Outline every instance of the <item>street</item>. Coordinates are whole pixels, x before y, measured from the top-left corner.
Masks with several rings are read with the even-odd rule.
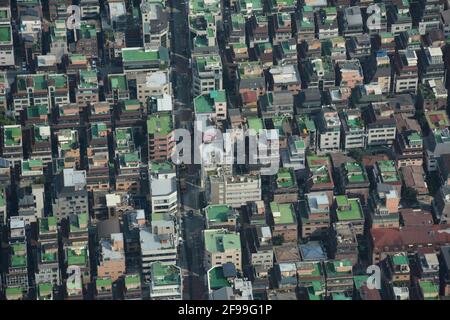
[[[204,228],[204,219],[201,213],[197,210],[201,204],[199,203],[200,195],[200,190],[196,185],[191,182],[197,182],[179,169],[178,171],[179,181],[184,178],[188,180],[186,191],[181,193],[182,210],[181,215],[181,235],[184,240],[180,246],[179,253],[179,263],[182,269],[184,280],[184,299],[198,300],[205,299],[206,286],[204,282],[202,231]],[[171,60],[172,72],[171,77],[174,96],[174,126],[177,128],[188,128],[193,119],[193,114],[191,92],[191,83],[189,59],[190,57],[190,36],[187,21],[188,20],[186,3],[179,1],[169,0],[169,9],[171,13],[170,25],[171,31]],[[199,176],[193,172],[199,170],[193,165],[187,165],[187,172],[192,176]],[[193,214],[188,214],[191,210]]]

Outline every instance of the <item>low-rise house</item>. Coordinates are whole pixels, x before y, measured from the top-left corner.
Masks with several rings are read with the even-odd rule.
[[[274,223],[272,231],[273,238],[281,237],[282,242],[297,242],[298,236],[298,225],[295,208],[292,203],[278,203],[274,201],[270,203],[270,207],[272,214]]]
[[[314,192],[305,195],[305,200],[300,201],[299,206],[300,215],[302,232],[301,236],[304,238],[315,237],[327,233],[330,225],[330,208],[329,199],[326,193],[322,192]]]

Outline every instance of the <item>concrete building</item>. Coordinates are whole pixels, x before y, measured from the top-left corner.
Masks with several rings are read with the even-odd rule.
[[[225,230],[202,230],[205,249],[204,256],[204,266],[207,270],[214,266],[221,266],[227,263],[233,263],[237,270],[242,270],[242,266],[241,243],[239,235]]]
[[[193,58],[193,67],[192,65],[193,73],[193,93],[195,97],[202,94],[208,93],[214,90],[222,90],[223,88],[222,71],[223,73],[221,57],[215,54],[213,55],[201,56]]]
[[[173,232],[173,221],[171,229],[169,225],[169,232],[166,232],[165,228],[158,228],[157,223],[153,223],[151,228],[147,226],[140,229],[139,232],[140,245],[142,274],[143,274],[145,283],[151,281],[151,265],[155,262],[159,262],[164,265],[175,265],[177,260],[177,252],[176,237]]]
[[[273,237],[281,237],[282,242],[297,242],[298,238],[298,225],[295,208],[292,203],[278,203],[274,201],[270,203],[270,207],[274,223],[272,230]]]
[[[97,276],[100,278],[110,278],[114,282],[125,273],[125,257],[124,242],[124,238],[122,233],[111,233],[109,238],[102,239],[100,240],[99,249],[100,247],[99,253],[97,271]]]
[[[80,214],[88,212],[88,194],[85,187],[86,185],[86,171],[82,171],[71,169],[63,169],[61,173],[56,178],[52,204],[53,208],[53,214],[57,217],[58,221],[72,214]]]
[[[150,287],[150,298],[153,300],[182,300],[183,290],[183,282],[182,273],[180,268],[174,265],[163,265],[159,262],[155,262],[151,264],[150,272],[151,276]]]
[[[156,161],[162,161],[169,160],[171,157],[173,149],[175,145],[175,141],[173,139],[173,127],[171,115],[170,113],[163,112],[159,113],[155,113],[150,115],[147,120],[147,128],[149,151],[149,159]]]
[[[299,202],[299,212],[301,221],[302,233],[302,239],[307,238],[319,236],[328,233],[328,229],[330,225],[330,204],[329,199],[326,193],[322,192],[312,192],[305,195],[305,200]]]
[[[361,113],[356,110],[346,110],[341,113],[340,112],[341,131],[342,139],[341,137],[342,145],[344,150],[349,150],[353,148],[365,148],[366,144],[366,132],[364,123],[361,117]]]
[[[228,176],[224,175],[217,175],[213,176],[210,176],[206,186],[206,193],[209,204],[227,204],[233,207],[239,207],[248,203],[248,202],[261,200],[261,177],[257,175]]]
[[[143,1],[140,6],[141,10],[141,17],[143,40],[143,45],[145,49],[152,48],[157,48],[160,46],[168,48],[170,47],[169,29],[169,22],[167,13],[164,8],[162,4],[149,1]]]
[[[319,131],[319,145],[320,151],[324,152],[329,151],[335,151],[340,150],[341,142],[341,122],[338,115],[337,111],[330,107],[324,107],[318,119],[317,124]]]
[[[204,210],[206,219],[206,229],[227,229],[230,231],[235,231],[237,227],[238,213],[228,205],[222,205],[211,205],[207,206]]]

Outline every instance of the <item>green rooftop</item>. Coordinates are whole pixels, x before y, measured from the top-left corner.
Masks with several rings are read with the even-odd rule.
[[[247,120],[248,128],[253,130],[257,133],[264,129],[263,121],[261,118],[253,117],[249,117]]]
[[[354,276],[353,277],[354,285],[357,290],[359,290],[363,285],[367,285],[368,276],[366,275],[356,275]]]
[[[22,142],[22,132],[21,127],[22,126],[19,125],[15,126],[5,126],[3,127],[4,133],[4,138],[5,146],[20,146]]]
[[[229,206],[225,205],[218,204],[216,205],[210,205],[205,208],[205,210],[206,216],[209,222],[227,222],[229,216],[232,212],[232,210]]]
[[[363,218],[362,208],[358,199],[348,199],[348,197],[344,195],[339,195],[335,197],[338,208],[337,207],[337,212],[338,220],[340,221],[359,220]]]
[[[38,289],[39,297],[46,296],[52,294],[53,290],[53,285],[50,283],[41,283],[38,285]]]
[[[210,94],[205,94],[198,96],[194,99],[194,104],[195,112],[198,113],[208,113],[215,112],[215,104],[218,103],[226,103],[226,95],[224,90],[214,90],[209,93]]]
[[[354,162],[346,162],[344,165],[348,182],[351,183],[357,183],[366,181],[367,179],[364,173],[363,168],[360,163]]]
[[[50,217],[41,218],[37,221],[39,221],[39,229],[40,233],[44,233],[55,232],[57,231],[57,221],[56,217],[52,217],[54,216]],[[56,231],[51,231],[51,230],[55,230]]]
[[[163,112],[159,113],[152,114],[148,117],[147,124],[147,130],[149,135],[159,136],[160,135],[165,135],[169,134],[172,130],[173,129],[172,125],[172,121],[171,114],[169,113],[164,113]]]
[[[5,294],[8,299],[12,298],[16,298],[17,296],[22,297],[23,295],[23,293],[22,288],[18,287],[7,287],[5,290]]]
[[[154,61],[159,59],[159,52],[156,50],[145,50],[142,48],[127,48],[126,50],[122,50],[122,58],[124,62],[130,62],[149,61]]]
[[[306,134],[310,132],[315,132],[316,130],[316,128],[315,123],[313,119],[306,115],[300,115],[302,116],[297,116],[296,120],[299,127],[300,132],[304,134]]]
[[[28,172],[32,170],[43,170],[44,164],[43,166],[43,161],[39,159],[30,159],[22,162],[22,172]]]
[[[409,265],[409,261],[407,256],[405,255],[394,255],[393,257],[393,261],[394,265]]]
[[[126,91],[127,89],[127,80],[125,75],[110,75],[109,77],[111,90],[112,89],[115,90],[121,90]]]
[[[433,282],[432,281],[424,280],[419,280],[419,285],[422,291],[425,300],[438,300],[439,298],[439,286]]]
[[[271,210],[274,220],[275,225],[284,224],[291,224],[296,223],[295,212],[292,204],[291,203],[287,203],[279,204],[275,202],[271,202],[270,205]]]
[[[340,260],[336,261],[329,261],[325,262],[325,268],[327,276],[327,277],[331,276],[342,275],[351,275],[352,273],[352,262],[348,260]]]
[[[141,285],[141,281],[140,276],[136,274],[137,275],[126,275],[125,278],[125,285],[127,288],[128,289],[130,287],[140,286]]]
[[[239,235],[235,233],[231,233],[224,230],[204,230],[205,249],[212,253],[223,252],[230,250],[241,250],[241,244]]]
[[[8,23],[7,25],[0,25],[0,42],[11,42],[11,27]]]
[[[223,268],[222,266],[216,266],[210,270],[208,274],[209,280],[209,285],[211,290],[214,290],[219,289],[223,287],[230,287],[231,285],[229,281],[224,277]]]
[[[112,282],[111,278],[97,278],[96,280],[96,284],[97,290],[98,290],[102,288],[111,288],[112,286]]]
[[[87,254],[87,250],[86,248],[82,248],[78,254],[74,249],[68,248],[67,251],[67,255],[68,265],[79,265],[84,266],[86,265],[88,261]]]
[[[381,176],[381,179],[383,183],[390,182],[396,182],[400,181],[400,178],[398,174],[397,170],[395,166],[395,161],[391,160],[379,160],[381,161],[377,161],[378,168],[380,172]]]
[[[163,265],[159,262],[156,262],[151,265],[152,282],[154,286],[158,286],[181,285],[181,278],[180,269],[173,265]]]
[[[166,161],[164,162],[151,162],[151,172],[154,173],[158,173],[161,171],[172,171],[174,168],[174,166],[172,162]]]
[[[218,55],[207,55],[209,56],[196,57],[195,60],[195,64],[198,72],[208,72],[210,68],[214,68],[213,69],[221,67],[221,57]]]
[[[277,188],[287,188],[294,187],[295,185],[295,177],[293,169],[281,168],[280,169],[277,174],[277,178],[276,182],[277,184]]]

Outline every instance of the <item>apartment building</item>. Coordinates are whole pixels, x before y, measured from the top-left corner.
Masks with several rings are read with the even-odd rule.
[[[181,269],[180,267],[173,265],[164,265],[159,262],[153,262],[150,268],[151,279],[150,284],[150,298],[153,300],[182,300],[183,292],[183,281]]]
[[[239,207],[248,203],[248,202],[261,200],[261,177],[258,175],[253,175],[248,175],[235,176],[223,175],[210,176],[206,186],[206,193],[209,204],[227,204],[233,207]]]
[[[204,256],[204,264],[205,270],[215,266],[221,266],[227,263],[233,263],[237,270],[242,270],[242,266],[241,243],[239,235],[225,230],[216,230],[211,229],[207,230],[202,230],[205,249]]]
[[[337,112],[334,108],[330,107],[324,107],[319,117],[317,122],[317,126],[319,130],[319,147],[322,152],[339,150],[341,146],[341,122]]]
[[[367,146],[384,145],[391,145],[394,143],[396,136],[396,122],[394,116],[394,111],[392,107],[385,103],[371,103],[371,106],[367,114],[366,122],[367,126]]]
[[[149,1],[143,1],[140,6],[141,12],[141,18],[143,41],[143,45],[145,49],[163,47],[170,48],[169,27],[169,21],[167,12],[163,9],[165,9],[162,4]]]
[[[197,96],[194,100],[194,108],[196,119],[202,116],[209,115],[211,119],[222,120],[227,120],[227,98],[225,90],[213,90],[211,91]]]
[[[305,195],[305,199],[299,202],[299,213],[301,221],[302,233],[302,238],[316,237],[327,233],[330,225],[330,204],[329,199],[327,194],[323,192],[312,192]]]
[[[393,58],[394,68],[394,83],[393,87],[395,93],[404,93],[402,92],[416,93],[419,79],[418,60],[416,52],[409,49],[398,51]]]
[[[150,160],[159,161],[164,161],[170,159],[172,154],[173,147],[175,146],[175,142],[173,139],[173,131],[171,114],[166,112],[161,112],[157,113],[154,113],[149,116],[147,120],[147,126],[148,142],[149,150],[148,152]]]
[[[97,276],[100,278],[109,278],[114,282],[125,273],[125,257],[124,242],[124,238],[122,233],[111,233],[109,237],[100,240],[99,247],[99,253],[97,269]]]
[[[270,207],[274,223],[272,230],[272,234],[273,238],[281,237],[282,242],[297,242],[298,238],[298,225],[295,208],[292,203],[278,203],[274,201],[270,203]]]
[[[12,165],[19,164],[23,158],[23,143],[22,130],[20,125],[6,125],[1,128],[2,137],[1,135],[1,150],[2,158],[9,160]]]
[[[213,55],[199,56],[194,57],[192,64],[193,76],[193,92],[194,96],[196,96],[216,90],[223,90],[223,73],[221,57],[216,54],[211,54]]]
[[[61,173],[55,178],[55,185],[52,204],[53,210],[53,214],[57,217],[58,221],[69,216],[71,214],[80,214],[88,212],[88,194],[86,188],[86,171],[70,169],[63,169]]]

